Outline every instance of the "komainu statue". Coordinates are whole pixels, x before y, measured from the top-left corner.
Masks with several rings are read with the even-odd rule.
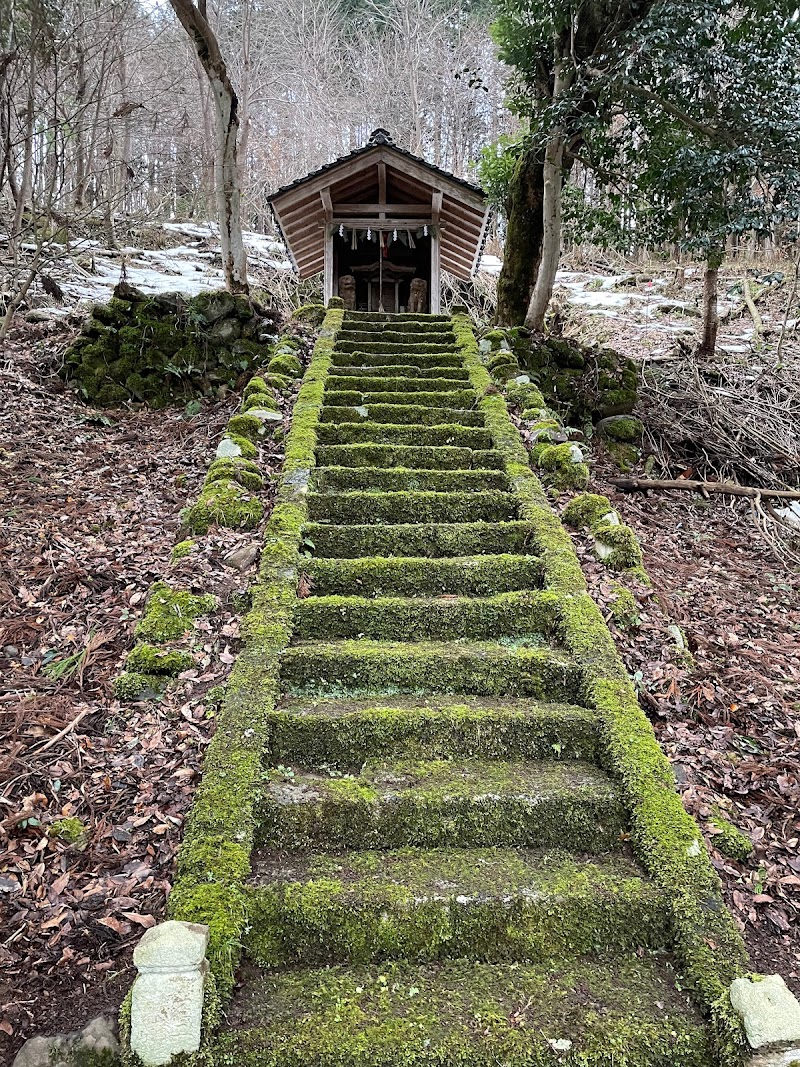
[[[423,278],[413,278],[410,284],[409,311],[416,313],[425,313],[427,308],[428,298],[428,284]]]
[[[349,274],[340,276],[338,284],[339,290],[339,295],[343,302],[344,308],[351,311],[356,309],[356,281],[353,275]]]

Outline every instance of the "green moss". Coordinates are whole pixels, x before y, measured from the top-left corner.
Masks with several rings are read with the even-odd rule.
[[[128,670],[145,675],[160,675],[175,676],[191,667],[194,662],[190,654],[179,651],[170,651],[145,643],[140,643],[129,653],[126,663]]]
[[[112,687],[113,692],[117,699],[123,702],[131,702],[140,700],[157,698],[163,690],[165,681],[163,676],[147,675],[132,671],[125,671],[114,680]]]
[[[163,582],[157,582],[151,587],[144,616],[137,626],[135,632],[139,639],[160,644],[176,639],[192,628],[192,623],[195,618],[211,612],[216,608],[216,598],[210,594],[196,595],[186,590],[174,589]]]
[[[170,557],[172,563],[175,563],[189,556],[196,545],[196,541],[192,539],[184,539],[173,546]]]
[[[257,840],[261,848],[296,851],[312,849],[328,852],[354,848],[447,847],[559,847],[579,851],[601,851],[618,849],[628,818],[612,783],[592,766],[565,761],[526,762],[467,760],[462,761],[422,759],[367,763],[357,775],[332,777],[295,770],[287,781],[285,769],[270,770],[261,808]],[[295,802],[299,792],[304,803]]]
[[[232,529],[253,529],[262,521],[265,506],[237,481],[219,475],[206,482],[196,502],[181,512],[181,519],[185,526],[195,534],[205,534],[211,526],[216,525]],[[237,479],[247,478],[253,484],[256,476],[245,471],[236,471]],[[222,464],[227,461],[215,461]]]
[[[663,947],[667,941],[667,917],[660,894],[640,878],[634,863],[612,855],[595,864],[563,853],[471,848],[317,855],[306,860],[288,859],[258,873],[272,882],[251,892],[248,952],[261,966],[309,965],[347,961],[350,965],[381,959],[436,959],[459,956],[475,960],[568,960],[582,954],[613,947],[613,951]]]
[[[48,837],[70,845],[85,845],[88,841],[90,830],[78,817],[67,817],[54,820],[47,828]]]
[[[246,412],[254,409],[278,412],[280,411],[279,405],[271,393],[265,393],[252,392],[243,400],[241,412]]]
[[[542,444],[534,446],[533,454],[540,467],[549,475],[548,483],[561,490],[584,489],[589,479],[589,467],[578,458],[581,454],[577,446],[567,443],[555,445]]]
[[[317,557],[348,558],[386,556],[404,556],[434,558],[472,556],[481,554],[524,553],[533,546],[533,528],[529,523],[522,521],[501,522],[451,523],[335,526],[323,523],[308,523],[304,529],[304,536],[315,546],[314,552]]]
[[[228,440],[237,445],[243,458],[251,459],[256,457],[258,452],[257,448],[249,439],[229,430],[223,435],[223,440]]]
[[[634,468],[641,458],[641,453],[637,447],[619,442],[609,442],[607,446],[607,452],[612,459],[619,470],[623,472],[627,472]]]
[[[326,312],[324,305],[312,303],[303,305],[295,310],[291,316],[293,321],[304,323],[315,328],[319,328],[324,320]]]
[[[272,374],[283,375],[291,379],[299,377],[302,372],[302,365],[297,357],[287,352],[286,354],[273,357],[268,364],[268,371]]]
[[[226,436],[233,438],[243,438],[252,443],[259,441],[266,431],[264,422],[252,414],[242,413],[231,417],[228,423]]]
[[[640,441],[644,432],[644,426],[640,419],[629,415],[611,416],[598,424],[598,431],[602,437],[614,441],[626,443],[632,443]]]
[[[528,695],[538,699],[575,700],[580,696],[582,680],[579,666],[551,649],[536,647],[505,647],[500,643],[471,641],[467,643],[434,641],[409,643],[353,639],[334,642],[310,641],[293,644],[285,653],[282,664],[282,677],[289,692],[309,694],[429,693],[467,693],[489,695]]]
[[[242,457],[216,458],[211,464],[205,479],[205,485],[210,485],[216,482],[234,481],[250,491],[256,492],[264,487],[264,481],[256,464]]]
[[[351,770],[354,762],[372,758],[424,757],[436,759],[478,757],[486,759],[596,759],[598,752],[598,734],[591,713],[572,705],[540,704],[527,698],[505,696],[499,698],[434,696],[352,700],[284,699],[271,718],[270,756],[273,765],[297,763]]]
[[[294,382],[294,378],[287,375],[272,373],[266,373],[263,379],[264,383],[267,387],[275,390],[281,392],[288,390]]]
[[[607,497],[591,493],[581,493],[571,499],[564,510],[562,517],[567,524],[577,529],[591,528],[595,525],[600,524],[609,514],[615,514],[613,506]]]
[[[643,570],[641,548],[634,532],[628,526],[609,523],[597,523],[592,529],[595,541],[595,552],[605,565],[614,570]]]
[[[753,854],[754,848],[752,841],[717,810],[709,821],[713,829],[717,831],[712,838],[712,846],[728,858],[744,863],[748,861]]]
[[[615,622],[624,629],[637,629],[641,621],[639,614],[637,602],[632,592],[618,583],[612,583],[613,596],[609,606],[611,615]]]
[[[247,399],[254,394],[268,394],[269,388],[263,377],[259,376],[253,376],[245,387],[243,394],[243,399]]]
[[[308,501],[309,519],[345,524],[380,524],[398,522],[413,514],[419,523],[453,522],[458,523],[505,521],[516,517],[516,504],[511,494],[498,491],[437,493],[420,491],[390,492],[349,491],[338,493],[310,493]]]

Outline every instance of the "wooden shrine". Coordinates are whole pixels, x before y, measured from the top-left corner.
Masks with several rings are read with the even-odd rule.
[[[463,280],[469,279],[479,266],[490,208],[482,189],[457,178],[394,145],[388,132],[378,129],[371,136],[367,145],[280,189],[268,199],[296,271],[304,279],[323,270],[325,304],[334,295],[340,295],[349,310],[439,313],[442,269]]]

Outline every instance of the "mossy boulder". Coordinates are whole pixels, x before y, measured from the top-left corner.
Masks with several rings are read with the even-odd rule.
[[[151,297],[126,283],[120,283],[108,304],[95,306],[82,331],[66,353],[60,375],[89,402],[110,407],[134,401],[159,409],[201,395],[213,396],[234,386],[241,374],[266,361],[270,348],[252,339],[274,329],[277,314],[226,292],[204,293],[190,299],[178,293],[166,293]]]

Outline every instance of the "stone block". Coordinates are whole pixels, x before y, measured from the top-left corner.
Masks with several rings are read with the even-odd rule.
[[[158,1067],[169,1062],[173,1055],[198,1051],[200,1045],[205,974],[207,970],[205,955],[208,942],[208,928],[204,925],[173,921],[169,921],[147,930],[134,951],[134,963],[139,973],[133,987],[131,1010],[131,1048],[148,1067]]]
[[[792,1045],[800,1045],[800,1004],[787,987],[782,977],[778,975],[769,975],[754,981],[748,978],[737,979],[732,983],[730,991],[731,1004],[742,1018],[750,1046],[755,1050]]]

